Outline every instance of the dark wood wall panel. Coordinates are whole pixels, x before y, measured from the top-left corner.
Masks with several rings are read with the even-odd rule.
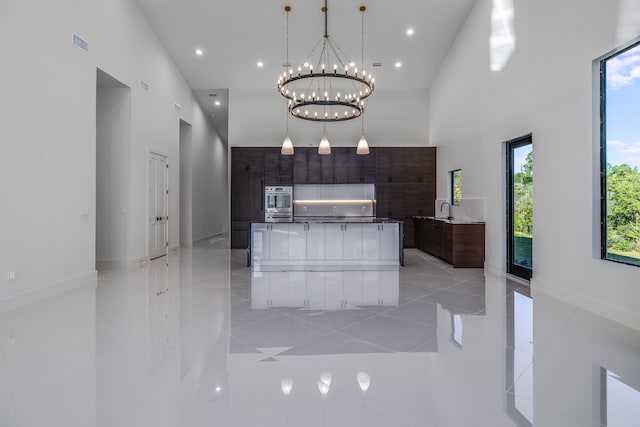
[[[414,223],[412,217],[416,215],[433,215],[436,191],[436,147],[370,147],[370,155],[357,155],[353,147],[333,147],[331,155],[318,155],[316,147],[296,147],[294,156],[281,156],[279,147],[232,147],[231,158],[231,216],[232,220],[231,241],[233,248],[247,248],[248,220],[264,218],[264,185],[287,185],[305,183],[372,183],[376,185],[376,215],[404,221],[405,247],[414,247]]]

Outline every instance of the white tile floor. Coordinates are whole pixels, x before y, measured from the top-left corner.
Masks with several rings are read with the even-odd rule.
[[[640,426],[640,333],[549,297],[530,298],[528,288],[504,278],[487,275],[481,270],[455,269],[416,250],[406,250],[406,266],[399,271],[398,305],[352,307],[340,310],[313,310],[292,307],[252,309],[251,279],[244,251],[226,250],[226,241],[220,240],[155,261],[140,269],[100,271],[97,287],[86,286],[0,314],[0,427],[62,426],[66,427],[317,426]]]

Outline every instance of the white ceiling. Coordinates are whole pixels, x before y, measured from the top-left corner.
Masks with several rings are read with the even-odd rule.
[[[191,88],[196,90],[276,88],[277,77],[283,72],[282,63],[286,62],[286,19],[285,4],[293,8],[289,14],[289,61],[295,68],[306,59],[324,32],[323,0],[136,0],[153,29],[179,68]],[[365,33],[365,68],[375,76],[377,88],[402,89],[427,88],[476,0],[328,0],[328,34],[360,68],[361,61],[361,4],[367,7],[364,17]],[[209,114],[220,115],[209,102],[204,107]],[[372,62],[382,62],[382,68],[371,68]],[[406,36],[407,28],[414,28],[414,36]],[[196,47],[202,49],[204,53],[201,57],[195,54]],[[399,70],[393,65],[399,61],[403,63]],[[256,67],[259,60],[265,64],[263,68]]]

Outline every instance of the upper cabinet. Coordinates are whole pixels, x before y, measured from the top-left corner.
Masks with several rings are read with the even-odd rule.
[[[270,147],[266,148],[257,148],[263,152],[264,160],[265,185],[289,185],[293,184],[293,166],[294,160],[292,156],[285,156],[280,154],[280,148],[274,147]]]
[[[319,155],[316,147],[302,147],[296,148],[293,158],[293,183],[325,184],[330,183],[376,183],[376,149],[371,149],[369,155],[356,155],[354,147],[333,147],[331,155]]]
[[[377,148],[376,163],[376,183],[422,183],[435,185],[435,169],[436,155],[435,147],[400,147],[396,148],[388,147]]]

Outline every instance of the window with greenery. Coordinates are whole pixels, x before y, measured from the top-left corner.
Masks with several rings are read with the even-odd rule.
[[[451,187],[450,191],[451,195],[451,205],[459,206],[462,198],[462,182],[461,184],[462,178],[462,173],[461,169],[450,171],[450,177]]]
[[[605,58],[600,62],[601,78],[601,172],[602,258],[609,260],[640,266],[640,82],[640,41],[632,45],[620,50]]]

